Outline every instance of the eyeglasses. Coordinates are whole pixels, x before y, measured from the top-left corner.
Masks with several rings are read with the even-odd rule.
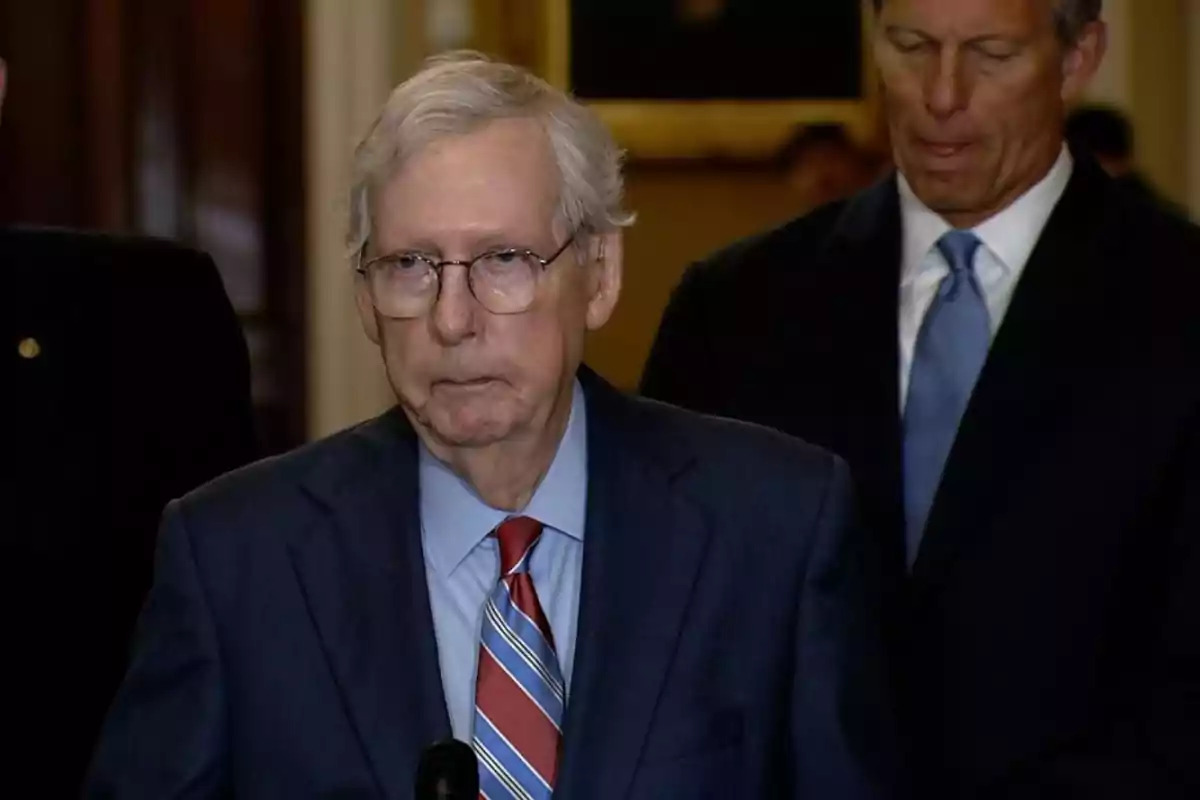
[[[373,302],[381,315],[392,318],[409,319],[421,316],[431,308],[439,295],[442,270],[447,266],[460,266],[466,268],[469,288],[472,294],[485,309],[494,314],[517,314],[528,310],[534,301],[541,273],[565,252],[578,235],[574,233],[550,256],[544,259],[530,249],[508,248],[486,251],[469,260],[438,260],[419,252],[400,252],[382,255],[360,263],[356,271],[366,279]]]

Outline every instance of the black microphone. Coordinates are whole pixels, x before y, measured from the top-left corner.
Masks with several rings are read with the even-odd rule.
[[[415,800],[479,800],[479,781],[477,760],[472,748],[461,741],[450,739],[433,744],[423,751],[417,768],[415,788]]]

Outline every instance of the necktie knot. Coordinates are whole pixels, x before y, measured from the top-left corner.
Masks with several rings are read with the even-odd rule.
[[[506,577],[510,575],[527,572],[529,555],[539,538],[543,528],[541,523],[531,517],[520,516],[508,518],[497,527],[494,534],[498,542],[500,552],[501,576]]]
[[[972,232],[964,230],[953,230],[943,235],[938,241],[936,245],[939,251],[947,261],[953,273],[957,274],[971,273],[974,256],[982,241]]]

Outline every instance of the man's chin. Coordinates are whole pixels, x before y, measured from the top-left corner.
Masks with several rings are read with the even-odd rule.
[[[402,403],[405,413],[429,446],[464,448],[486,447],[510,437],[517,426],[510,399],[496,392],[496,381],[491,386],[468,388],[439,386],[419,403]]]
[[[976,171],[960,170],[944,170],[918,168],[905,170],[905,176],[913,191],[922,202],[934,211],[946,213],[960,212],[977,206],[986,196],[988,182],[983,180]]]
[[[435,431],[434,434],[437,440],[444,446],[459,449],[479,449],[493,445],[505,440],[506,434],[488,430],[450,430],[448,431]]]
[[[445,447],[462,448],[478,448],[490,446],[510,437],[515,427],[510,421],[487,417],[479,417],[467,414],[441,414],[435,413],[420,421],[427,433],[438,443]]]
[[[967,213],[981,205],[983,201],[980,195],[983,194],[964,181],[946,180],[935,178],[931,179],[927,179],[910,182],[917,197],[931,210],[942,215],[951,215]]]

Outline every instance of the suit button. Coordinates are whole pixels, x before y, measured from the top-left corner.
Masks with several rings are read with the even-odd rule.
[[[21,340],[18,345],[18,352],[21,357],[25,359],[33,359],[38,357],[41,352],[41,347],[36,338],[28,337]]]

